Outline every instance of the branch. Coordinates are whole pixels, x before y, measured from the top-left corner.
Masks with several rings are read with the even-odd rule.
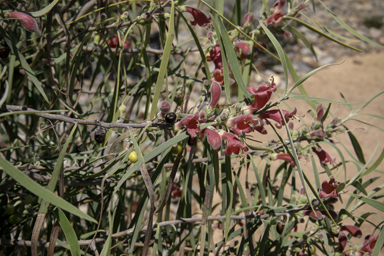
[[[39,113],[40,111],[31,108],[19,106],[11,105],[5,105],[5,103],[2,107],[3,110],[7,110],[9,112],[19,111],[23,111],[23,114],[33,114],[37,116],[52,120],[58,120],[71,123],[74,124],[87,125],[91,125],[98,126],[109,129],[110,128],[144,128],[148,125],[148,121],[138,124],[132,124],[116,122],[112,123],[108,123],[97,120],[87,120],[72,118],[68,117],[64,115],[49,114],[45,113]],[[31,113],[26,112],[31,110]]]
[[[256,213],[240,216],[231,216],[231,219],[235,220],[256,219],[266,219],[270,217],[289,216],[294,213],[304,210],[308,206],[306,205],[299,208],[293,209],[283,213],[279,213],[265,214],[259,215]],[[182,218],[182,219],[170,221],[166,221],[153,224],[153,230],[154,230],[160,227],[177,225],[177,224],[201,222],[203,218]],[[31,246],[31,241],[23,240],[14,240],[0,239],[0,246],[15,246],[13,245],[29,247]],[[108,238],[108,234],[96,239],[82,240],[78,241],[80,246],[86,246],[90,244],[94,241],[96,243],[104,242]],[[132,228],[127,230],[115,233],[110,236],[113,238],[118,238],[134,232],[134,228]],[[207,218],[207,221],[221,221],[225,220],[227,216],[211,216]],[[39,240],[37,246],[48,248],[50,242],[46,242]],[[147,227],[143,226],[139,231],[145,231]],[[62,247],[60,244],[56,243],[54,247]],[[143,246],[142,242],[137,244]]]

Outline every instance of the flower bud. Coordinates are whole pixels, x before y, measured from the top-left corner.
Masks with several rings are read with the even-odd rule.
[[[123,116],[126,109],[125,105],[123,104],[121,104],[119,108],[120,116],[121,118]]]
[[[243,28],[245,27],[249,27],[251,24],[254,18],[254,14],[252,13],[247,13],[245,16],[245,18],[242,26]]]
[[[161,101],[159,106],[159,110],[160,110],[162,116],[163,116],[170,111],[171,105],[169,102],[164,100],[165,101]]]
[[[36,20],[32,17],[27,14],[20,12],[10,12],[9,14],[9,18],[11,18],[18,19],[26,30],[32,32],[39,32],[39,29]]]

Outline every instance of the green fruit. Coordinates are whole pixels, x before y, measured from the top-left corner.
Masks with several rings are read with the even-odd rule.
[[[7,204],[5,208],[4,213],[6,215],[12,215],[14,212],[14,206],[11,204]]]
[[[311,255],[314,255],[316,252],[316,247],[312,245],[310,247],[310,251]]]
[[[136,152],[134,151],[132,151],[129,155],[129,159],[132,163],[136,163],[138,161],[138,157]]]
[[[31,196],[33,195],[28,194],[30,195],[28,195],[22,200],[24,204],[32,204],[34,200],[35,199]]]
[[[178,143],[178,144],[172,147],[171,152],[176,155],[182,152],[183,148],[181,143]]]
[[[11,215],[8,220],[10,224],[16,224],[20,223],[21,219],[19,216],[14,214],[15,215]]]

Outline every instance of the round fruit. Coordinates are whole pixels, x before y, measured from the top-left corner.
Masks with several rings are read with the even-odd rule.
[[[0,47],[0,58],[2,59],[6,59],[9,55],[10,51],[10,47],[9,49],[8,45],[4,44],[1,44]]]
[[[182,152],[183,148],[181,143],[178,143],[178,144],[172,147],[171,152],[174,154],[178,154]]]
[[[132,151],[129,155],[129,159],[132,163],[136,163],[138,161],[138,157],[136,152],[134,151]]]
[[[6,215],[12,215],[14,212],[14,206],[11,204],[7,204],[5,208],[4,213]]]
[[[20,223],[21,219],[19,216],[14,214],[15,215],[11,215],[8,220],[10,224],[16,224]]]
[[[311,255],[314,255],[316,252],[316,247],[312,245],[310,247],[310,251]]]
[[[28,195],[22,200],[24,204],[32,204],[34,199],[32,196],[33,195],[28,194],[30,195]]]
[[[167,113],[165,116],[165,121],[169,124],[173,124],[176,120],[176,114],[172,112],[171,113]]]
[[[196,143],[196,137],[189,136],[188,141],[188,145],[191,146],[195,145]]]
[[[104,143],[106,134],[105,135],[105,130],[101,129],[97,129],[95,132],[95,141],[99,143]]]

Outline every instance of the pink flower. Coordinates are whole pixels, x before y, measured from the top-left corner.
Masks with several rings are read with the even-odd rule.
[[[317,122],[320,122],[324,114],[324,110],[321,104],[318,104],[316,108],[317,116]]]
[[[273,160],[277,160],[277,159],[286,161],[287,162],[293,167],[297,166],[296,165],[294,161],[289,154],[285,153],[273,153],[275,154],[271,154],[271,159]]]
[[[232,128],[232,130],[235,134],[240,135],[242,132],[247,133],[253,131],[253,126],[252,128],[253,123],[252,121],[253,115],[251,114],[247,115],[241,115],[233,118],[229,118],[226,124],[227,124],[228,127]]]
[[[112,38],[107,41],[110,47],[112,48],[116,48],[119,44],[119,39],[115,34]],[[131,44],[129,41],[125,41],[124,46],[123,44],[123,49],[129,49]],[[120,37],[121,41],[125,40],[124,39],[124,37]]]
[[[252,22],[254,18],[254,14],[252,13],[247,13],[245,16],[245,17],[242,27],[246,27],[250,25]]]
[[[309,137],[313,137],[324,138],[326,134],[325,133],[322,129],[317,129],[319,130],[315,130],[309,133],[308,135]]]
[[[286,2],[286,0],[277,0],[279,1],[275,2],[274,6],[275,10],[281,10],[285,4]]]
[[[32,32],[39,32],[39,29],[36,20],[32,17],[27,14],[20,12],[10,12],[9,15],[10,18],[13,18],[18,19],[26,30]]]
[[[268,17],[267,20],[264,21],[264,24],[267,26],[271,24],[275,25],[276,24],[282,21],[282,19],[284,15],[282,11],[280,10],[279,10],[275,12]]]
[[[339,227],[340,231],[345,231],[349,232],[352,236],[359,238],[361,238],[362,234],[362,232],[358,227],[351,225],[344,225]]]
[[[179,130],[184,127],[188,128],[187,129],[187,132],[193,137],[194,137],[198,136],[196,134],[199,130],[200,125],[198,119],[199,119],[199,115],[197,112],[196,114],[184,117],[179,122],[175,124],[175,130]]]
[[[196,26],[196,24],[200,26],[201,27],[205,27],[210,24],[212,24],[212,23],[209,17],[208,19],[207,16],[199,10],[191,7],[187,7],[185,8],[186,12],[188,12],[193,15],[194,19],[195,20],[191,21],[191,26]]]
[[[171,108],[171,104],[167,101],[161,101],[159,106],[160,114],[163,117],[169,112]]]
[[[233,134],[222,131],[219,133],[221,136],[221,138],[227,141],[226,149],[222,151],[228,156],[231,156],[232,153],[238,155],[240,152],[240,150],[244,150],[242,151],[246,152],[248,151],[248,147],[244,146],[238,138],[234,135]]]
[[[250,53],[251,53],[251,49],[250,49],[249,45],[243,42],[236,42],[234,45],[235,51],[240,52],[240,58],[238,57],[240,60],[245,60]]]
[[[283,114],[283,116],[281,114],[279,110],[273,110],[267,111],[259,115],[259,118],[262,119],[271,119],[277,122],[275,125],[279,130],[284,124],[283,118],[284,115],[285,122],[287,122],[288,123],[290,118],[291,118],[296,114],[297,110],[295,107],[294,110],[291,112],[290,112],[286,110],[282,110]]]
[[[173,185],[172,189],[171,196],[173,199],[178,198],[180,198],[182,195],[182,189],[177,186],[178,185]]]
[[[321,149],[320,150],[322,151],[318,151],[317,148],[313,147],[312,146],[312,151],[317,155],[320,161],[320,162],[322,165],[329,162],[330,163],[334,163],[336,160],[336,158],[332,159],[329,154],[325,151]]]
[[[215,108],[220,98],[222,89],[221,88],[220,84],[217,82],[212,82],[210,90],[211,94],[211,101],[210,106],[211,108]]]
[[[200,130],[200,132],[201,134],[206,136],[207,138],[208,143],[211,145],[214,150],[219,150],[221,147],[221,140],[222,140],[218,132],[215,131],[211,129],[207,128]]]
[[[242,110],[247,112],[248,113],[252,113],[257,110],[263,108],[270,99],[273,91],[274,93],[277,89],[276,85],[272,80],[272,83],[268,84],[269,83],[263,84],[262,84],[256,87],[252,86],[247,88],[248,92],[255,96],[255,98],[254,103],[250,106],[244,106]]]

